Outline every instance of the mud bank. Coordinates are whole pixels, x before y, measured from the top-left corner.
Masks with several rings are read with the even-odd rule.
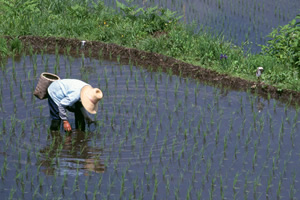
[[[205,83],[219,87],[241,91],[246,91],[250,90],[252,93],[256,93],[265,98],[273,98],[292,105],[298,104],[300,101],[300,93],[295,91],[285,89],[281,90],[273,86],[264,84],[258,84],[255,82],[246,80],[236,77],[232,77],[225,74],[221,74],[212,70],[189,64],[173,58],[155,53],[142,51],[137,49],[123,47],[115,44],[109,44],[97,41],[87,41],[83,49],[81,49],[81,40],[75,39],[49,37],[25,36],[18,37],[24,45],[25,51],[28,51],[31,46],[35,52],[54,53],[57,48],[60,53],[66,53],[68,48],[70,55],[76,57],[84,53],[86,57],[101,58],[109,60],[119,60],[120,62],[128,64],[130,62],[136,65],[148,68],[154,71],[160,70],[167,71],[171,70],[173,74],[180,75],[186,77],[191,77]],[[8,36],[4,37],[9,40],[13,39],[13,37]]]

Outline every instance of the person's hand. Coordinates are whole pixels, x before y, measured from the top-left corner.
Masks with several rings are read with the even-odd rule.
[[[64,130],[68,132],[72,130],[71,127],[70,123],[67,121],[63,121],[63,124]]]

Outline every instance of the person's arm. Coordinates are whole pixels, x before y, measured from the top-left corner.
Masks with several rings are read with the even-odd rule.
[[[79,100],[80,96],[80,91],[78,92],[77,90],[73,90],[69,88],[69,90],[65,93],[67,93],[67,97],[66,95],[63,99],[61,99],[59,107],[59,113],[60,117],[63,121],[64,129],[66,131],[70,131],[72,130],[69,122],[68,121],[66,110],[67,107],[70,106],[74,105],[74,103],[75,103]]]
[[[66,110],[66,108],[61,104],[58,105],[59,113],[59,117],[60,115],[61,120],[66,121],[68,120]]]
[[[63,122],[63,126],[65,131],[69,131],[73,130],[71,128],[70,122],[69,124],[66,111],[66,108],[61,104],[59,104],[58,107],[59,111],[59,115],[61,119]]]

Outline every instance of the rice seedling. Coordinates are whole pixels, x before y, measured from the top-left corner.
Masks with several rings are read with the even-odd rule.
[[[224,98],[217,89],[174,76],[168,76],[161,71],[137,69],[132,64],[117,70],[120,64],[113,64],[109,70],[105,61],[94,62],[95,73],[82,73],[80,69],[83,55],[78,49],[79,57],[72,60],[69,56],[60,57],[43,55],[41,68],[40,57],[35,51],[31,59],[37,58],[36,71],[32,68],[18,69],[19,64],[15,61],[15,74],[24,73],[24,80],[16,81],[10,78],[1,80],[1,102],[5,110],[15,109],[15,119],[8,117],[8,113],[3,112],[0,136],[1,152],[12,152],[13,157],[7,156],[1,169],[2,187],[8,175],[7,170],[16,171],[18,184],[23,181],[25,185],[10,185],[9,188],[18,188],[14,194],[18,197],[35,194],[35,198],[55,197],[72,198],[81,193],[87,198],[126,198],[143,199],[148,196],[158,199],[167,197],[180,199],[219,198],[225,199],[227,195],[237,199],[248,198],[249,192],[253,187],[259,197],[261,189],[271,196],[275,196],[278,190],[267,189],[268,180],[261,179],[261,174],[267,170],[272,174],[271,185],[279,170],[290,180],[292,176],[287,171],[294,166],[288,160],[297,158],[292,152],[290,158],[282,159],[290,149],[285,146],[285,133],[291,133],[287,144],[297,144],[298,117],[285,114],[283,118],[276,116],[289,112],[291,108],[275,105],[276,113],[266,109],[267,115],[261,115],[250,108],[252,100],[254,109],[256,101],[250,94],[236,93],[238,97],[228,94],[228,98]],[[99,106],[99,113],[93,117],[97,123],[94,130],[83,134],[81,144],[86,141],[87,145],[79,145],[74,136],[70,144],[62,142],[57,145],[44,139],[47,135],[52,138],[47,122],[46,101],[34,101],[27,93],[36,86],[33,80],[42,68],[77,78],[85,78],[92,85],[103,87],[105,95]],[[102,159],[106,169],[103,174],[85,171],[83,161],[95,153]],[[297,196],[297,176],[293,187],[291,183],[288,189],[282,186],[279,197],[290,193],[290,196]],[[37,166],[22,163],[44,163],[45,158],[55,169],[51,177],[43,175],[49,166],[41,165],[37,171]],[[244,197],[238,188],[247,171],[244,187]],[[85,58],[85,64],[94,63],[93,59]],[[71,162],[77,163],[72,176]],[[224,22],[213,15],[212,19],[222,24]],[[15,136],[15,140],[3,137],[8,134]],[[34,179],[26,179],[26,174],[30,177],[34,169]],[[137,175],[135,179],[129,176],[133,170]],[[12,90],[11,97],[3,95],[8,91]],[[239,13],[232,2],[233,12]],[[11,157],[19,168],[10,163]],[[213,1],[209,5],[218,5],[218,1]],[[221,8],[225,8],[223,1],[219,1]],[[178,172],[178,176],[170,176],[174,171]],[[145,183],[148,175],[149,191]],[[198,175],[203,172],[203,180],[199,179]],[[7,75],[13,75],[12,71],[6,70]],[[49,148],[45,151],[39,151],[44,146]],[[298,147],[294,145],[293,152],[297,152]],[[27,107],[19,104],[27,101]],[[37,188],[40,184],[44,184],[43,189]],[[32,191],[25,184],[32,185]],[[225,190],[232,184],[232,190]],[[120,55],[115,57],[120,63]],[[270,159],[272,167],[267,167]],[[72,182],[72,186],[67,186],[67,182]],[[265,107],[270,109],[274,103]],[[278,137],[271,137],[276,134],[278,129]],[[158,187],[165,183],[165,188]],[[148,174],[144,178],[141,173]],[[65,54],[71,54],[70,49]],[[96,148],[101,147],[101,153]],[[268,146],[261,147],[261,143]],[[94,53],[89,49],[89,54]],[[97,162],[92,162],[95,167]],[[235,29],[231,29],[233,35]],[[102,52],[98,54],[102,58]],[[93,183],[96,187],[90,187]],[[202,184],[202,188],[196,189]],[[259,177],[256,182],[255,177]]]
[[[243,190],[244,198],[247,199],[247,194],[249,193],[248,188],[248,176],[249,172],[247,172],[245,176],[244,185]]]

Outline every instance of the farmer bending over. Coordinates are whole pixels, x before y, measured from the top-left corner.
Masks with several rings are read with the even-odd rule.
[[[71,131],[72,129],[67,117],[66,110],[70,111],[75,113],[75,128],[85,132],[85,118],[89,124],[93,120],[91,120],[86,112],[87,111],[92,114],[96,114],[98,107],[98,102],[103,96],[101,89],[91,87],[90,85],[80,80],[72,79],[61,79],[53,82],[48,88],[48,102],[50,110],[50,114],[52,119],[51,123],[50,130],[60,130],[61,119],[63,122],[63,126],[65,131]]]

